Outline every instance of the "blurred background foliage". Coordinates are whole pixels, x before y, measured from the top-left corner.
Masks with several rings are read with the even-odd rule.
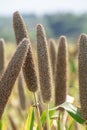
[[[29,30],[30,35],[32,40],[35,40],[36,26],[38,23],[42,23],[44,26],[46,30],[47,34],[48,37],[52,37],[57,38],[61,35],[65,35],[71,40],[72,40],[78,37],[82,32],[87,33],[87,17],[86,13],[78,15],[77,14],[69,13],[58,13],[54,14],[44,15],[26,14],[22,14],[27,25]],[[2,17],[0,15],[0,37],[2,37],[7,41],[14,42],[15,40],[13,31],[12,18],[11,16],[5,17],[6,16]]]

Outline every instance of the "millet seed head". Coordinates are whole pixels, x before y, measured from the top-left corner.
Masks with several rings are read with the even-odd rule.
[[[23,66],[23,72],[24,76],[28,89],[32,92],[36,92],[38,88],[38,82],[36,70],[35,64],[32,52],[32,50],[31,45],[28,50],[27,56],[25,62]]]
[[[7,103],[9,97],[13,88],[14,84],[21,69],[22,65],[24,62],[28,49],[29,45],[29,41],[26,39],[24,39],[19,45],[16,50],[9,63],[0,80],[0,120],[4,111],[4,109]]]
[[[87,120],[87,35],[85,34],[81,34],[79,44],[79,50],[78,63],[78,67],[79,81],[79,89],[80,99],[81,109],[82,115],[85,120]]]
[[[38,24],[37,27],[37,46],[38,60],[39,75],[40,84],[40,88],[43,101],[45,103],[49,102],[51,99],[51,91],[52,83],[51,72],[50,67],[51,67],[49,59],[48,47],[47,43],[46,36],[44,28],[41,24]]]
[[[61,104],[66,101],[67,91],[68,85],[67,80],[68,82],[68,48],[67,41],[65,36],[61,36],[59,42],[58,50],[57,54],[56,69],[55,76],[56,74],[55,79],[55,104],[56,106]]]
[[[26,99],[24,90],[23,81],[23,76],[22,71],[21,71],[18,77],[18,90],[20,103],[22,109],[25,110],[26,108]]]
[[[16,39],[17,44],[19,44],[23,38],[28,38],[28,33],[26,25],[22,16],[17,10],[15,13],[14,11],[13,18],[13,25]]]
[[[54,40],[55,39],[49,39],[48,43],[49,41],[49,47],[50,55],[51,63],[53,74],[54,76],[55,74],[55,70],[56,58],[56,50],[55,46],[56,44]]]
[[[26,84],[27,84],[28,89],[32,92],[36,92],[38,88],[38,84],[36,70],[33,56],[32,52],[32,48],[30,44],[29,47],[25,62],[23,66],[23,72]],[[18,11],[14,13],[13,18],[13,22],[15,34],[16,38],[17,44],[25,37],[28,38],[28,39],[30,42],[28,34],[28,29],[27,31],[26,25],[22,17]]]
[[[0,39],[0,76],[2,74],[5,68],[5,59],[6,61],[5,56],[5,43],[4,39]]]

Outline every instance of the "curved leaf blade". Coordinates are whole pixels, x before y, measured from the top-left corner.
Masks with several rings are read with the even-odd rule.
[[[70,103],[68,102],[64,102],[64,103],[60,105],[49,110],[50,111],[54,111],[59,109],[57,108],[62,108],[66,110],[70,116],[78,122],[78,123],[83,124],[84,124],[85,120],[82,118],[81,111],[76,107]]]
[[[30,107],[29,113],[27,118],[25,126],[25,130],[33,130],[34,122],[34,108],[32,107]]]

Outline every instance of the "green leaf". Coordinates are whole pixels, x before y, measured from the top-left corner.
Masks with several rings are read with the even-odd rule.
[[[58,120],[58,130],[62,130],[62,126],[63,128],[61,120]]]
[[[73,120],[70,125],[68,129],[68,130],[72,130],[75,129],[75,120]]]
[[[47,118],[46,111],[43,111],[42,116],[41,114],[41,118],[42,126],[44,126]]]
[[[82,118],[81,111],[79,109],[70,103],[68,102],[64,102],[64,103],[60,105],[49,110],[50,111],[54,111],[59,109],[57,108],[64,108],[68,113],[71,117],[81,124],[82,124],[86,121]]]
[[[2,121],[0,119],[0,130],[2,130]]]
[[[29,113],[27,118],[25,126],[25,130],[33,130],[34,122],[34,108],[32,107],[30,107]]]
[[[47,116],[46,110],[45,112],[44,110],[41,116],[42,127],[43,126],[44,126],[46,122]],[[49,114],[50,118],[54,115],[55,111],[49,111]]]

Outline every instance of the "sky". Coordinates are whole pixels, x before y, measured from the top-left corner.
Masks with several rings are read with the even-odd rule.
[[[87,0],[2,0],[2,1],[0,0],[1,1],[0,6],[0,15],[11,15],[14,13],[12,12],[19,11],[22,13],[27,13],[31,14],[32,13],[40,15],[45,14],[47,14],[59,12],[73,12],[78,14],[81,13],[87,12]]]

